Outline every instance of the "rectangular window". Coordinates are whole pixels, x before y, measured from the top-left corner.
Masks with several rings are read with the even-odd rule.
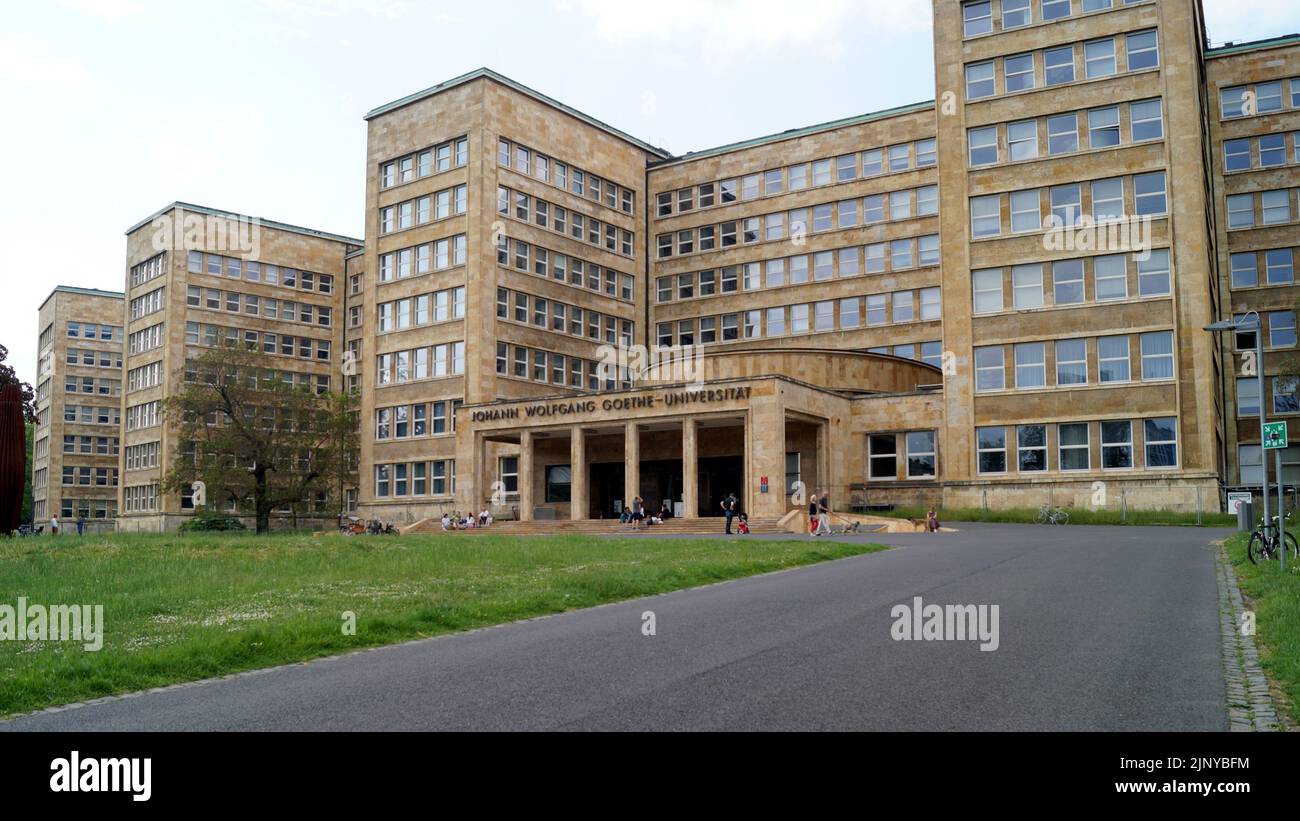
[[[1028,389],[1046,387],[1046,377],[1045,347],[1044,343],[1019,343],[1014,346],[1016,377],[1016,389]]]
[[[1058,306],[1069,304],[1078,304],[1084,302],[1085,297],[1084,278],[1084,265],[1082,260],[1066,260],[1053,263],[1053,303]]]
[[[1084,43],[1085,75],[1087,79],[1092,79],[1114,75],[1117,70],[1116,66],[1115,43],[1113,37]]]
[[[990,196],[976,197],[970,200],[972,236],[976,238],[998,236],[1001,232],[1001,215],[1000,210],[1001,200],[999,194]]]
[[[970,37],[989,33],[993,31],[991,4],[988,0],[977,0],[973,2],[966,2],[963,7],[964,36]]]
[[[1130,103],[1130,121],[1131,137],[1133,142],[1140,142],[1159,139],[1163,138],[1162,101],[1158,99]]]
[[[873,434],[868,436],[868,477],[873,480],[893,480],[898,478],[897,441],[895,434]]]
[[[1007,469],[1006,429],[1002,427],[982,427],[976,429],[978,464],[978,472],[983,474],[994,473],[1005,473]]]
[[[1055,155],[1075,152],[1079,149],[1078,128],[1078,116],[1076,112],[1048,117],[1048,155]]]
[[[1038,157],[1038,144],[1037,121],[1033,120],[1008,123],[1008,141],[1010,158],[1011,162],[1034,159]]]
[[[1172,468],[1177,466],[1177,421],[1174,416],[1144,420],[1144,432],[1146,468]]]
[[[1103,470],[1128,469],[1133,468],[1132,426],[1130,421],[1103,421],[1101,425],[1102,465]]]
[[[984,62],[966,66],[966,96],[968,100],[975,100],[990,97],[995,94],[995,69],[993,61]]]
[[[976,375],[976,392],[987,392],[1004,390],[1006,386],[1006,380],[1004,356],[1004,348],[1001,346],[975,347],[974,356]]]
[[[978,166],[995,164],[998,160],[998,130],[996,126],[992,126],[968,130],[968,143],[969,165],[973,167]]]
[[[1056,365],[1056,382],[1057,386],[1087,384],[1088,379],[1087,366],[1087,348],[1085,339],[1058,340],[1055,345]]]
[[[974,300],[974,314],[999,312],[1003,310],[1003,278],[1001,269],[985,269],[972,272],[972,285]]]
[[[1103,383],[1121,383],[1130,381],[1130,367],[1129,338],[1124,336],[1098,338],[1099,381]]]
[[[1004,58],[1004,70],[1005,92],[1010,93],[1018,91],[1031,89],[1035,88],[1034,65],[1033,54],[1024,54]]]
[[[1030,265],[1020,265],[1012,267],[1013,295],[1013,302],[1015,310],[1023,310],[1039,308],[1043,307],[1043,280],[1042,267],[1039,263]]]
[[[1047,470],[1047,438],[1045,425],[1022,425],[1017,427],[1017,463],[1019,472],[1041,472]]]
[[[1045,78],[1047,86],[1069,83],[1075,81],[1075,55],[1073,46],[1065,46],[1060,48],[1048,49],[1044,52]]]

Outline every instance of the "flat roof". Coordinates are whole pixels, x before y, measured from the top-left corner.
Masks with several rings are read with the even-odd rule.
[[[1260,40],[1238,43],[1230,43],[1208,49],[1205,54],[1207,59],[1221,57],[1258,50],[1295,45],[1300,45],[1300,34],[1289,34]]]
[[[822,132],[876,121],[932,109],[935,107],[935,101],[931,100],[848,117],[800,128],[789,129],[781,132],[692,152],[651,164],[652,169],[665,167],[678,163],[700,159],[740,150],[802,137]]]
[[[649,144],[586,114],[488,68],[483,67],[373,109],[363,117],[366,121],[473,81],[479,79],[490,79],[549,106],[560,110],[596,128],[634,145],[651,154],[666,158],[673,156],[671,152]]]
[[[55,287],[41,304],[42,309],[55,294],[62,292],[94,297],[108,298],[122,300],[125,296],[124,292],[109,291],[97,289],[72,286],[65,286],[61,285]]]
[[[126,234],[131,234],[170,211],[179,209],[216,217],[223,217],[247,220],[257,220],[260,225],[274,229],[359,246],[364,244],[363,240],[332,233],[242,214],[237,212],[220,210],[194,204],[176,201],[160,209],[127,229]]]

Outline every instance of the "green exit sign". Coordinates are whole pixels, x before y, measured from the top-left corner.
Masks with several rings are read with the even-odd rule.
[[[1267,423],[1263,425],[1263,436],[1264,442],[1263,447],[1266,449],[1282,449],[1287,447],[1287,422],[1281,422]]]

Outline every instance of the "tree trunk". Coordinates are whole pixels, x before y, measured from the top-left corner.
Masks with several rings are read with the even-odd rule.
[[[267,498],[267,490],[266,469],[260,464],[254,467],[255,488],[254,497],[256,513],[256,533],[260,535],[265,534],[269,531],[270,507]]]

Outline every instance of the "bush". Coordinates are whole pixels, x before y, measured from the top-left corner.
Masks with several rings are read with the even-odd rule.
[[[197,514],[191,519],[182,524],[179,529],[180,533],[197,532],[215,532],[242,531],[248,528],[236,517],[205,510]]]

